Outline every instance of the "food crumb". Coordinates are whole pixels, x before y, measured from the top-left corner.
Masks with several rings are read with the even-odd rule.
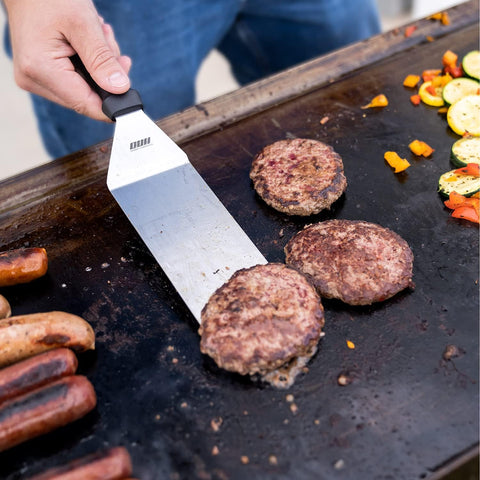
[[[276,456],[274,455],[270,455],[268,460],[270,465],[274,466],[278,465],[278,460]]]
[[[219,450],[218,446],[214,445],[216,446],[213,446],[211,454],[214,456],[215,456],[219,454]]]
[[[243,415],[247,416],[249,414],[247,410],[244,410]]]
[[[294,396],[292,394],[288,394],[287,396],[286,394],[286,401],[290,403],[292,403],[294,400]]]
[[[171,345],[170,344],[167,348],[167,351],[171,352],[174,351],[174,347]]]
[[[104,269],[108,268],[110,265],[109,263],[105,262],[101,264],[101,268]]]
[[[329,121],[329,117],[328,116],[324,116],[320,121],[320,125],[321,124],[323,125]]]
[[[355,345],[352,341],[348,340],[345,342],[347,343],[347,347],[350,349],[355,349]]]
[[[298,412],[298,408],[296,404],[295,403],[291,403],[290,408],[291,411],[294,415]]]
[[[334,467],[336,470],[340,470],[344,468],[345,466],[345,461],[343,459],[339,459],[334,463]]]
[[[320,424],[320,420],[319,419],[315,419],[314,422],[315,425],[319,425]]]
[[[338,376],[337,381],[337,383],[342,386],[344,386],[349,385],[352,381],[351,377],[347,374],[346,373],[342,373]]]
[[[223,422],[223,418],[221,417],[217,417],[213,419],[212,419],[210,423],[210,425],[212,429],[214,432],[218,432]]]
[[[187,402],[182,402],[180,406],[182,407],[180,408],[185,408],[189,405],[188,404]]]
[[[157,421],[161,419],[161,415],[160,414],[156,414],[155,416],[155,420]]]
[[[173,365],[174,364],[177,364],[178,362],[178,358],[174,357],[172,360]]]
[[[465,352],[461,349],[459,348],[455,345],[449,344],[451,345],[447,345],[442,355],[444,360],[448,361],[452,359],[460,356],[464,354]]]
[[[241,455],[240,461],[241,459],[241,463],[245,465],[249,463],[249,457],[245,455],[243,455],[242,457]]]

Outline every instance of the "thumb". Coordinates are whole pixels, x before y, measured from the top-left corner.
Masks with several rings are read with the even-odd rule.
[[[124,62],[122,57],[117,57],[107,41],[100,25],[95,35],[90,34],[88,39],[83,38],[78,44],[73,39],[69,42],[81,58],[83,63],[95,82],[102,88],[110,93],[119,94],[126,92],[130,86],[130,82],[127,71],[123,67]]]

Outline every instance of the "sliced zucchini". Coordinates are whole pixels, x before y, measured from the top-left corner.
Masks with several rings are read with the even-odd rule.
[[[473,136],[480,136],[480,95],[469,95],[464,97],[450,106],[447,113],[447,122],[451,129],[457,134],[462,136],[466,134]]]
[[[480,164],[480,137],[465,137],[456,141],[453,145],[451,149],[451,157],[452,161],[456,166],[461,167],[465,166],[469,163],[475,163]]]
[[[459,77],[453,79],[445,85],[442,92],[443,100],[448,104],[452,104],[456,102],[462,98],[469,95],[475,95],[479,93],[480,86],[479,82],[473,79],[464,77]]]
[[[434,92],[435,90],[435,95],[429,92],[428,89],[432,83],[431,81],[427,81],[422,84],[419,89],[419,95],[422,101],[427,105],[439,107],[444,105],[444,101],[442,95],[442,87],[435,87]]]
[[[478,80],[480,79],[480,51],[475,50],[468,53],[463,57],[462,64],[463,71],[470,77],[474,78]]]
[[[471,175],[459,175],[455,173],[455,169],[445,173],[439,178],[438,187],[438,191],[443,195],[448,197],[452,191],[456,192],[467,197],[472,195],[480,190],[480,177],[476,177]]]

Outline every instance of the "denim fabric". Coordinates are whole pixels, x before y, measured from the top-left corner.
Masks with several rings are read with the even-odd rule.
[[[112,25],[122,52],[132,58],[133,63],[130,75],[133,87],[140,92],[146,113],[155,120],[194,104],[195,77],[202,61],[212,48],[217,48],[227,56],[237,79],[242,85],[355,41],[368,37],[380,31],[379,21],[374,0],[130,0],[94,0],[99,13]],[[59,157],[111,137],[113,133],[113,126],[84,117],[39,97],[32,96],[39,127],[45,146],[52,157]]]

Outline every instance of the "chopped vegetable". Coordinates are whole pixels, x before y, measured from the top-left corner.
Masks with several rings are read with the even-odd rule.
[[[477,177],[480,177],[480,165],[477,163],[468,163],[466,166],[458,169],[454,170],[455,174],[460,175],[469,175]]]
[[[451,51],[452,50],[447,50],[443,55],[442,59],[442,63],[444,67],[451,66],[456,66],[457,64],[458,59],[458,55]]]
[[[426,104],[431,106],[435,106],[439,107],[444,105],[444,101],[442,96],[442,92],[443,88],[441,87],[436,88],[432,86],[432,81],[425,81],[420,87],[419,91],[419,95],[422,101]]]
[[[451,192],[455,192],[461,195],[468,197],[477,192],[480,191],[480,178],[474,175],[461,174],[457,174],[455,170],[450,170],[440,176],[438,184],[438,190],[442,195],[449,196]]]
[[[347,347],[350,349],[355,349],[355,345],[352,341],[348,340],[345,342],[347,343]]]
[[[451,217],[460,218],[477,223],[479,223],[480,205],[480,200],[478,196],[466,197],[455,192],[450,192],[449,199],[444,202],[445,206],[453,210]]]
[[[410,25],[405,28],[405,32],[404,33],[405,37],[410,37],[418,27],[415,25]]]
[[[473,136],[480,136],[480,95],[468,95],[459,100],[451,105],[447,113],[447,122],[451,129],[457,134],[462,136],[466,134]]]
[[[410,96],[410,100],[413,105],[419,105],[421,101],[420,95],[416,94]]]
[[[463,206],[465,207],[459,207],[455,209],[452,213],[452,217],[457,218],[463,219],[474,223],[480,223],[479,219],[479,215],[477,211],[473,208],[468,206]]]
[[[472,78],[479,80],[480,78],[480,51],[476,50],[471,51],[464,56],[462,62],[462,66],[465,74]]]
[[[456,165],[460,167],[465,166],[469,163],[475,163],[480,164],[480,137],[465,137],[456,141],[453,145],[451,149],[451,156],[452,162]]]
[[[420,80],[420,76],[419,75],[409,74],[404,80],[403,84],[405,87],[409,87],[412,88],[416,86]]]
[[[407,169],[410,165],[410,164],[406,159],[402,159],[396,152],[391,151],[387,151],[384,155],[384,158],[391,167],[394,168],[394,173],[398,173],[403,171]]]
[[[379,94],[372,99],[370,103],[361,107],[363,109],[365,109],[375,107],[384,107],[388,105],[388,101],[387,97],[383,94]]]
[[[477,81],[470,78],[461,77],[459,78],[454,78],[444,86],[442,93],[443,99],[447,104],[452,104],[464,97],[468,95],[475,95],[479,93],[480,83]]]
[[[427,69],[422,72],[422,80],[425,82],[431,81],[434,78],[440,75],[442,71],[441,69]]]
[[[416,139],[409,144],[410,149],[415,155],[427,157],[431,155],[434,151],[434,149],[424,142]]]
[[[442,11],[444,12],[439,12],[431,15],[426,18],[429,18],[427,19],[440,21],[443,25],[449,25],[450,23],[450,18],[448,12]]]

